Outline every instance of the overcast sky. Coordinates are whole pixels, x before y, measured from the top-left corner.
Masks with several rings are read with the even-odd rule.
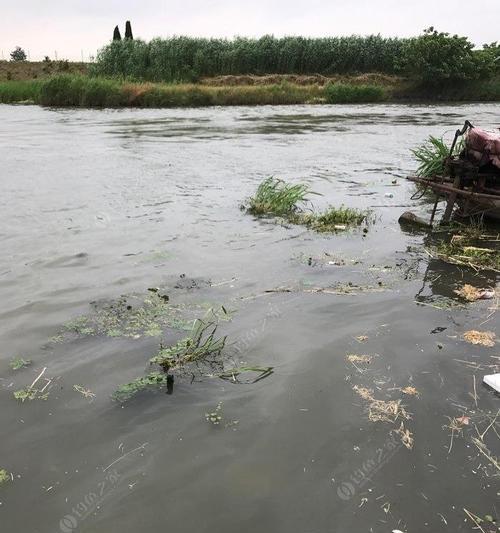
[[[24,47],[33,61],[48,55],[53,58],[56,50],[59,58],[79,60],[82,54],[86,60],[111,39],[113,28],[118,23],[123,36],[125,20],[131,19],[134,36],[148,39],[158,36],[184,35],[232,37],[236,35],[259,37],[264,34],[285,35],[322,36],[380,33],[385,36],[409,36],[418,34],[425,28],[433,25],[439,30],[468,36],[477,46],[500,39],[500,0],[390,0],[244,0],[139,0],[23,0],[19,2],[0,0],[0,53],[7,59],[11,50],[17,45]]]

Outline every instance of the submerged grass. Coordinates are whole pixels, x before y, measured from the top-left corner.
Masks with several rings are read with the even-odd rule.
[[[293,224],[303,225],[318,232],[333,232],[361,224],[369,219],[369,212],[343,206],[337,207],[331,206],[321,213],[307,212],[303,210],[308,194],[319,194],[312,191],[307,184],[289,184],[280,179],[269,177],[262,182],[257,189],[256,194],[248,199],[246,209],[248,213],[258,216],[268,215],[281,217]]]

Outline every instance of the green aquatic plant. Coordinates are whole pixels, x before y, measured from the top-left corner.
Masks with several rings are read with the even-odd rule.
[[[309,194],[317,194],[310,190],[309,186],[303,183],[295,184],[289,184],[282,180],[271,176],[264,180],[258,187],[255,195],[248,199],[247,211],[254,215],[264,215],[287,216],[291,215],[300,209],[300,205],[306,201]]]
[[[47,400],[48,396],[49,396],[49,392],[43,392],[35,388],[30,387],[26,387],[26,388],[18,390],[13,393],[14,398],[24,403],[25,401],[42,400]]]
[[[129,400],[139,391],[154,387],[173,386],[173,375],[167,372],[179,369],[191,363],[207,362],[212,363],[216,357],[220,356],[225,346],[226,336],[218,338],[215,336],[218,326],[218,314],[211,309],[204,319],[197,319],[194,323],[190,335],[169,347],[160,346],[160,351],[150,359],[150,364],[160,366],[164,372],[155,371],[150,373],[146,376],[138,378],[129,383],[120,386],[111,397],[116,400],[122,402]]]
[[[498,236],[484,233],[484,228],[480,225],[474,224],[469,227],[465,226],[461,226],[457,229],[453,229],[451,235],[446,236],[433,244],[428,250],[431,255],[452,264],[469,267],[476,271],[485,270],[500,272],[500,250],[498,246]]]
[[[324,211],[319,213],[302,213],[290,218],[291,222],[304,225],[318,232],[334,232],[347,229],[347,227],[358,226],[369,220],[370,212],[344,206],[338,207],[331,206]]]
[[[27,367],[31,365],[33,361],[29,360],[26,360],[21,357],[15,357],[10,361],[9,365],[12,370],[16,371]]]
[[[12,479],[10,474],[4,469],[0,469],[0,486],[6,483]]]
[[[205,360],[210,357],[216,357],[220,355],[225,346],[227,336],[216,338],[215,334],[218,327],[218,321],[202,319],[197,319],[189,336],[179,341],[173,346],[166,348],[161,348],[158,354],[151,359],[149,363],[159,365],[166,372],[173,368],[177,368],[186,364]]]
[[[137,378],[130,382],[122,385],[112,394],[112,398],[118,402],[122,403],[130,399],[138,393],[145,390],[152,388],[158,389],[164,386],[167,386],[172,379],[172,377],[162,372],[154,371],[142,377]]]

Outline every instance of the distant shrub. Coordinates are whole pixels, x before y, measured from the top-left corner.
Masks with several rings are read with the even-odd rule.
[[[11,61],[15,62],[24,61],[28,58],[25,52],[20,46],[16,46],[16,48],[10,53]]]

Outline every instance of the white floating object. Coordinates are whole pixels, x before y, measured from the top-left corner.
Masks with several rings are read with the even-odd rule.
[[[500,392],[500,373],[489,375],[484,376],[483,381],[486,384],[495,390],[495,391]]]

